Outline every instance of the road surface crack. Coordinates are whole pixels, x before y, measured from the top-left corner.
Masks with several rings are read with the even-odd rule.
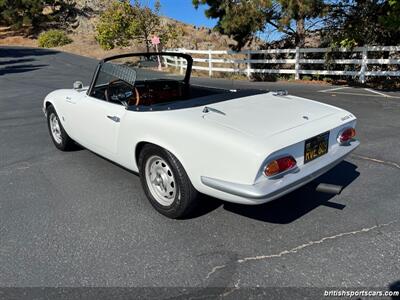
[[[386,161],[378,159],[365,156],[356,154],[353,153],[351,156],[357,159],[367,160],[370,161],[382,164],[389,166],[396,167],[394,168],[400,169],[400,165],[398,163],[390,161]]]
[[[399,222],[399,220],[395,220],[388,223],[374,225],[373,227],[363,228],[359,230],[341,233],[334,235],[322,238],[320,240],[312,241],[306,243],[298,246],[291,249],[282,251],[276,254],[264,255],[245,257],[234,261],[234,263],[240,264],[251,261],[268,260],[266,259],[278,258],[283,256],[289,254],[297,253],[298,251],[303,249],[314,245],[323,243],[328,240],[332,240],[346,236],[357,235],[355,234],[364,233],[377,229],[391,225],[395,223]],[[216,272],[226,267],[228,265],[219,265],[212,268],[212,270],[208,273],[206,277],[207,279]]]
[[[235,283],[233,287],[226,291],[220,296],[225,297],[231,294],[237,290],[239,289],[239,287],[240,279],[237,279],[239,280]]]
[[[220,269],[222,269],[226,267],[226,265],[221,265],[213,267],[213,269],[208,273],[206,277],[207,279],[213,274]]]

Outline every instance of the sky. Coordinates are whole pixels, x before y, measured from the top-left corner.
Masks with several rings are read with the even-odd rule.
[[[208,19],[205,15],[206,5],[201,5],[197,10],[193,5],[191,0],[160,0],[161,6],[161,14],[168,17],[181,21],[188,24],[196,25],[197,27],[202,26],[212,28],[216,25],[217,21],[216,19]],[[271,41],[280,39],[282,37],[282,33],[277,32],[276,30],[274,30],[261,33],[257,34],[260,39],[267,41]],[[153,7],[156,0],[140,0],[141,3],[148,6]]]
[[[206,6],[201,6],[196,10],[193,5],[191,0],[160,0],[161,6],[161,14],[168,17],[181,21],[185,23],[192,24],[198,26],[214,27],[216,23],[216,19],[208,19],[204,13]],[[153,7],[155,0],[140,0],[142,4],[147,4],[151,7]]]
[[[206,5],[201,5],[196,10],[192,3],[192,0],[160,0],[161,6],[161,14],[165,16],[169,17],[188,24],[196,25],[197,27],[202,26],[212,28],[216,25],[217,21],[216,19],[208,19],[205,15]],[[263,40],[267,42],[271,42],[277,40],[279,40],[285,35],[270,26],[263,32],[256,33],[261,40]],[[138,0],[143,4],[147,6],[154,7],[155,0]],[[135,0],[131,0],[132,3]]]
[[[217,21],[216,19],[208,19],[205,15],[206,5],[201,5],[197,10],[193,5],[191,0],[160,0],[161,6],[161,14],[168,17],[181,21],[188,24],[196,25],[197,27],[202,26],[212,28],[216,25]],[[260,32],[256,35],[262,40],[267,42],[271,42],[277,40],[279,40],[285,35],[280,32],[278,32],[275,28],[269,27],[264,32]],[[150,7],[154,7],[155,0],[138,0],[143,4]]]

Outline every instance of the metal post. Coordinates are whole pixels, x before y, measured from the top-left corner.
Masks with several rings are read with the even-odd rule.
[[[359,78],[359,83],[360,81],[363,85],[365,82],[365,73],[367,69],[368,50],[368,49],[367,45],[366,47],[365,45],[362,50],[362,61]]]
[[[299,47],[296,47],[295,58],[295,80],[299,80],[300,78],[300,74],[299,72],[300,68],[300,62],[299,64],[300,56],[300,51]]]
[[[250,62],[251,58],[251,54],[249,49],[247,52],[247,76],[250,81],[251,73],[251,64]]]
[[[208,50],[208,54],[209,70],[209,77],[212,77],[212,50],[210,49]]]

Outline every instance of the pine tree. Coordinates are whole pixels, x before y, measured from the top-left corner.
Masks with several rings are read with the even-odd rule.
[[[29,32],[34,32],[50,23],[56,27],[64,28],[68,27],[70,20],[76,17],[77,11],[74,0],[0,0],[0,24],[13,27],[12,29],[17,30],[27,26]]]
[[[246,0],[192,0],[195,7],[206,4],[209,6],[205,12],[207,17],[218,19],[217,28],[221,33],[229,35],[237,42],[236,49],[242,48],[246,43],[251,41],[257,33],[265,31],[268,26],[272,27],[294,38],[296,46],[304,47],[307,20],[317,19],[323,15],[326,9],[326,6],[323,0],[254,0],[250,1]]]

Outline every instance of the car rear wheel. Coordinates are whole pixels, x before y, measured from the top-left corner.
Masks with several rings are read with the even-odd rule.
[[[48,106],[46,110],[47,114],[47,120],[49,132],[51,137],[54,144],[59,150],[66,151],[72,149],[74,146],[74,142],[68,135],[65,131],[53,106],[51,105],[49,106]]]
[[[144,146],[139,155],[139,169],[141,182],[146,195],[150,202],[157,211],[170,218],[182,218],[190,214],[196,206],[197,202],[197,192],[191,183],[183,167],[176,157],[168,151],[152,144],[149,144]]]

